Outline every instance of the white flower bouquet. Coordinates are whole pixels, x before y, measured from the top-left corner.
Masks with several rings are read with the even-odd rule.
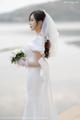
[[[25,60],[27,55],[26,54],[24,50],[22,49],[14,49],[16,50],[12,51],[13,56],[11,58],[11,63],[12,63],[16,64],[18,60],[19,61],[21,59]]]

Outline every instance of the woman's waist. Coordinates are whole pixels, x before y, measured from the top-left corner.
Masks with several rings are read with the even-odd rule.
[[[40,70],[42,68],[40,66],[36,67],[32,66],[33,67],[29,66],[26,68],[31,70],[35,69],[33,70]]]

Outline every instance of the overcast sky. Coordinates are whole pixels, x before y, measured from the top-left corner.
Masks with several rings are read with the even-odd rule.
[[[19,8],[23,6],[27,6],[27,5],[40,3],[44,2],[53,1],[58,1],[56,0],[0,0],[0,13],[5,12],[11,11],[17,8]]]

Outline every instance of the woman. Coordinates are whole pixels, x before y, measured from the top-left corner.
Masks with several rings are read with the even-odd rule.
[[[48,13],[43,10],[36,10],[32,12],[29,17],[30,28],[35,31],[36,35],[35,34],[35,39],[27,45],[25,50],[27,54],[27,59],[25,60],[19,60],[18,63],[19,65],[24,66],[27,68],[27,91],[28,99],[25,104],[25,107],[23,117],[22,119],[25,120],[45,120],[57,120],[57,116],[55,107],[55,103],[53,98],[52,96],[52,92],[50,84],[49,73],[49,69],[47,60],[50,56],[51,55],[52,57],[55,39],[56,41],[58,37],[58,32],[57,32],[55,24],[52,19],[49,15]]]

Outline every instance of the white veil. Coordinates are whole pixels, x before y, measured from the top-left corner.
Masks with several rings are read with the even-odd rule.
[[[42,25],[42,28],[40,33],[45,39],[44,38],[45,42],[47,39],[50,40],[51,45],[50,52],[50,57],[52,60],[50,61],[53,61],[54,56],[56,52],[57,43],[59,36],[59,31],[58,33],[56,25],[50,15],[44,10],[43,11],[45,12],[46,16]],[[54,120],[58,120],[56,107],[55,103],[56,105],[55,100],[55,93],[54,89],[55,85],[52,84],[53,80],[51,80],[55,78],[50,78],[50,71],[51,71],[49,67],[49,63],[48,65],[45,61],[46,58],[43,59],[42,57],[39,61],[39,63],[40,63],[42,67],[42,71],[44,79],[44,80],[48,81],[48,86],[49,92],[48,90],[49,94],[50,102],[50,106],[52,110],[51,109],[52,113],[51,120],[56,119]]]
[[[59,37],[59,33],[57,29],[57,27],[51,16],[44,10],[43,11],[45,12],[46,16],[43,22],[42,28],[41,31],[42,36],[44,36],[45,40],[46,42],[46,40],[50,40],[51,45],[50,52],[50,57],[55,55],[56,54],[57,42]]]

